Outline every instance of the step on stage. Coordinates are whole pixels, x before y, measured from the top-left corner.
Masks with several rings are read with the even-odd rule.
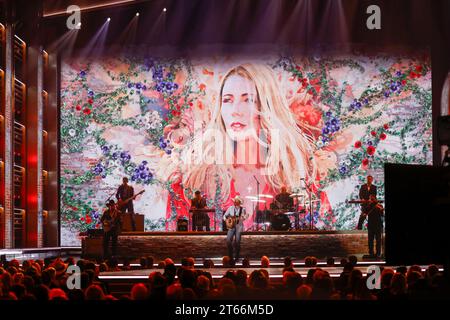
[[[282,257],[289,256],[295,258],[302,259],[308,256],[314,256],[321,259],[328,257],[345,257],[351,255],[362,255],[368,253],[367,231],[279,231],[257,232],[244,232],[241,241],[241,256],[253,259],[259,259],[264,255],[271,257]],[[221,257],[227,255],[226,232],[125,232],[119,235],[117,253],[118,258],[136,259],[145,256],[153,256],[157,261],[169,257],[176,260],[186,257],[193,257],[197,259]],[[100,258],[102,254],[102,237],[83,237],[82,242],[82,256],[86,258]]]

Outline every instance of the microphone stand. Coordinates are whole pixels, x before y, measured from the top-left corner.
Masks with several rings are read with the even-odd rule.
[[[254,174],[253,177],[254,178],[256,182],[257,198],[256,205],[256,209],[254,213],[255,217],[257,217],[257,215],[259,204],[260,196],[259,198],[260,190],[260,183]],[[259,223],[257,223],[257,226],[259,232]]]
[[[312,202],[312,191],[310,187],[308,186],[307,185],[305,181],[305,186],[307,190],[308,194],[309,203],[309,207],[310,225],[310,230],[313,230],[313,214],[312,207],[313,209]]]

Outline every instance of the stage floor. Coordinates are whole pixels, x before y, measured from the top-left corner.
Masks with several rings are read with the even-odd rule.
[[[367,231],[278,231],[256,232],[243,232],[241,246],[241,256],[253,259],[259,259],[264,255],[271,257],[284,257],[289,256],[293,258],[303,259],[307,256],[313,256],[323,259],[327,257],[346,257],[350,255],[362,255],[368,253],[367,238]],[[143,256],[152,256],[158,261],[169,257],[177,261],[184,257],[192,257],[200,259],[221,257],[227,255],[226,232],[126,232],[119,235],[117,254],[119,258],[137,259]],[[102,254],[102,237],[93,238],[85,237],[82,240],[82,256],[89,258],[100,258]]]

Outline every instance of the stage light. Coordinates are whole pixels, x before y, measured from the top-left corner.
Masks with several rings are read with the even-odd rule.
[[[82,27],[80,26],[82,25],[80,21],[77,25],[78,27]]]
[[[165,8],[164,7],[163,12],[166,12],[168,10]]]
[[[138,13],[137,11],[136,16],[139,16],[139,12]]]
[[[112,20],[111,19],[109,16],[107,19],[108,22]]]

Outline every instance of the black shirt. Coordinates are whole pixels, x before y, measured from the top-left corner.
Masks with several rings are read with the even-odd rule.
[[[360,187],[359,196],[361,200],[369,200],[371,195],[377,196],[377,188],[376,186],[372,184],[370,187],[370,190],[367,184],[365,184]],[[362,211],[365,212],[368,210],[370,205],[368,204],[361,204]]]
[[[192,199],[191,200],[191,207],[194,208],[198,209],[202,209],[206,207],[206,200],[204,198],[196,199],[198,198],[194,198]]]
[[[134,194],[134,188],[128,185],[126,186],[122,184],[123,185],[120,185],[117,191],[116,196],[117,199],[125,200],[132,197]]]
[[[293,207],[294,203],[293,199],[294,198],[290,197],[290,194],[286,192],[287,193],[281,193],[275,196],[275,200],[281,205],[281,208],[278,209],[290,209]]]
[[[385,210],[380,206],[374,203],[370,203],[372,204],[369,204],[368,219],[368,229],[371,230],[377,231],[381,231],[383,226],[382,222],[382,218],[384,211]]]

